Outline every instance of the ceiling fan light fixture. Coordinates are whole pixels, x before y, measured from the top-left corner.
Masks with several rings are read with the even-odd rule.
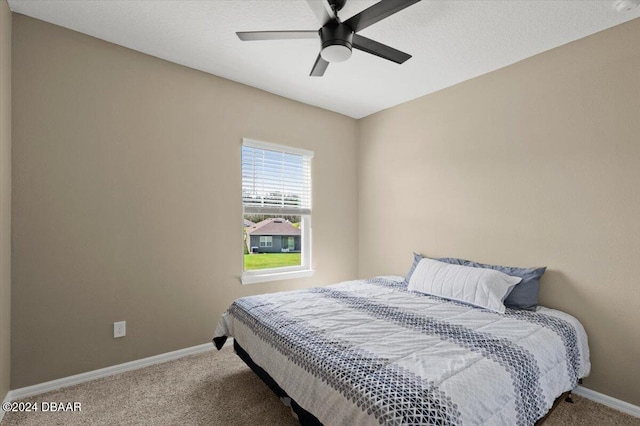
[[[321,50],[320,54],[322,58],[329,63],[336,62],[342,62],[347,60],[351,57],[352,49],[353,31],[347,26],[343,24],[339,24],[335,25],[326,25],[319,30],[321,42]]]
[[[352,51],[351,47],[346,45],[347,44],[332,44],[322,48],[321,52],[321,56],[326,62],[332,63],[343,62],[347,60],[351,57]]]

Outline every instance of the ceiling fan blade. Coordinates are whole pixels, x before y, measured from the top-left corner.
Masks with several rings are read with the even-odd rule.
[[[317,30],[301,30],[299,31],[260,31],[240,32],[236,32],[241,41],[269,40],[301,39],[317,39],[319,35]]]
[[[335,15],[331,8],[330,8],[325,0],[307,0],[308,5],[316,16],[322,27],[329,22],[336,19]]]
[[[355,33],[371,25],[408,7],[420,1],[421,0],[381,0],[381,1],[355,15],[343,23],[347,24]]]
[[[321,57],[320,53],[315,62],[311,71],[310,76],[314,76],[318,77],[323,76],[329,64],[330,63],[326,61]]]
[[[393,48],[354,33],[352,44],[353,48],[363,51],[400,64],[404,63],[407,60],[413,56]]]

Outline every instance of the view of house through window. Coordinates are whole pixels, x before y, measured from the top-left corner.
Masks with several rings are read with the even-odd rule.
[[[276,275],[290,273],[294,271],[311,271],[311,162],[313,152],[297,148],[244,139],[242,147],[242,185],[244,265],[243,282],[257,282],[249,280],[259,275],[267,275],[272,278]]]
[[[301,226],[302,216],[277,216],[249,214],[244,216],[244,270],[251,270],[277,268],[301,265]]]

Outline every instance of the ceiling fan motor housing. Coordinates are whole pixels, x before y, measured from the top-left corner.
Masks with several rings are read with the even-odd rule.
[[[324,60],[328,62],[339,62],[346,61],[351,56],[352,50],[352,46],[353,32],[349,26],[341,23],[339,24],[332,23],[326,25],[319,30],[320,37],[322,46],[321,55]]]
[[[339,11],[343,8],[346,3],[347,0],[328,0],[328,2],[331,8],[335,11]]]

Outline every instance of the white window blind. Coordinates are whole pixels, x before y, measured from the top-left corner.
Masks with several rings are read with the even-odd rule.
[[[314,152],[274,144],[244,139],[242,149],[242,193],[244,210],[245,214],[302,215],[311,215],[311,160]]]

